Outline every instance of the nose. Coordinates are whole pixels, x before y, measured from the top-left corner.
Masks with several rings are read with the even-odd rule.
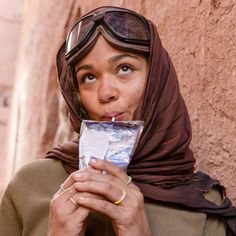
[[[118,88],[115,81],[112,76],[105,76],[107,77],[103,77],[99,82],[98,95],[98,99],[100,103],[106,103],[117,100],[119,96],[118,95]]]

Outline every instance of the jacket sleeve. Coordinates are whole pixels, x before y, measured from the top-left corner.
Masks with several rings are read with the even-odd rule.
[[[206,221],[205,224],[203,236],[225,236],[226,234],[226,226],[223,220],[219,217],[212,215],[207,215]],[[205,198],[219,205],[222,203],[222,197],[217,188],[213,188],[212,190],[205,194]]]
[[[60,161],[49,159],[40,159],[27,164],[25,166],[18,170],[8,186],[2,199],[0,207],[0,236],[37,236],[46,235],[48,224],[49,205],[53,196],[58,190],[60,186],[68,176],[63,167]]]
[[[152,234],[152,236],[164,236],[168,235],[175,236],[189,235],[194,236],[225,236],[226,234],[225,224],[223,220],[217,216],[213,216],[198,212],[191,211],[180,207],[181,206],[167,204],[163,203],[146,202],[145,207],[148,219]],[[210,192],[205,195],[206,198],[216,203],[220,203],[222,200],[220,195],[218,191],[213,188]]]
[[[14,203],[11,196],[11,184],[9,184],[1,201],[0,210],[0,236],[5,236],[9,235],[20,236],[22,231],[22,225],[21,220]]]

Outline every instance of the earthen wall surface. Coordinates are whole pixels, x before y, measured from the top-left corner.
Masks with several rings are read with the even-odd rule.
[[[1,163],[0,168],[0,198],[5,185],[9,181],[11,174],[8,168],[9,168],[7,154],[7,136],[9,128],[10,107],[12,100],[12,94],[14,85],[15,73],[15,68],[17,61],[17,56],[18,46],[20,35],[20,30],[22,22],[22,16],[23,0],[15,0],[13,5],[12,1],[2,0],[0,2],[0,68],[0,159]]]

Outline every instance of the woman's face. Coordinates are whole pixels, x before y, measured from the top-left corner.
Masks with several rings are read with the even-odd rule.
[[[118,121],[133,120],[134,114],[143,95],[146,83],[148,71],[148,63],[145,57],[138,54],[125,51],[118,50],[110,46],[102,36],[99,37],[93,49],[76,65],[76,70],[80,96],[82,103],[88,114],[90,119],[100,121],[111,120],[113,116]]]

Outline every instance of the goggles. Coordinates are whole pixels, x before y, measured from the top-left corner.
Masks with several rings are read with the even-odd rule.
[[[140,46],[144,46],[149,47],[150,43],[150,39],[149,26],[148,22],[145,18],[138,14],[132,11],[126,9],[111,7],[105,7],[103,8],[97,8],[98,12],[96,14],[96,10],[84,16],[77,21],[73,26],[69,32],[67,36],[66,43],[66,51],[65,55],[67,60],[77,53],[81,49],[84,47],[99,26],[103,26],[102,27],[109,35],[123,43],[128,44]]]

